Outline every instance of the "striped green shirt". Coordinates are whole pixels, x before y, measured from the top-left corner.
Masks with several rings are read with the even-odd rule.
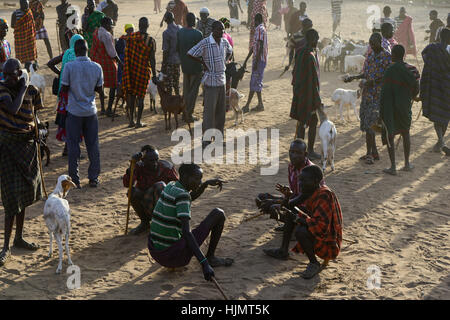
[[[180,217],[191,217],[191,198],[189,193],[187,192],[179,181],[172,181],[165,187],[153,211],[150,231],[153,244],[155,249],[160,250],[166,249],[182,238],[182,227]]]

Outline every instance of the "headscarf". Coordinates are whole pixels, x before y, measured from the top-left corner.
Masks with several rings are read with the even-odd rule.
[[[228,18],[224,17],[223,17],[219,19],[220,23],[221,21],[222,23],[223,24],[225,29],[229,29],[230,27],[230,20]]]
[[[4,25],[8,25],[8,23],[6,19],[2,18],[0,18],[0,26],[6,24]]]
[[[81,39],[85,39],[80,35],[78,34],[74,34],[70,39],[70,48],[66,50],[63,56],[60,80],[59,89],[61,89],[61,80],[65,65],[67,63],[76,59],[76,56],[74,48],[77,41]]]
[[[132,24],[126,24],[124,28],[125,34],[127,30],[131,28],[135,29],[135,26]]]

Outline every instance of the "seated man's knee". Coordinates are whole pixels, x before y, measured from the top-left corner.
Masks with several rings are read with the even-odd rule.
[[[162,192],[166,186],[166,184],[162,181],[158,182],[153,185],[153,188],[155,196],[160,197],[160,196]]]
[[[213,215],[213,216],[221,221],[225,221],[226,219],[225,214],[223,210],[219,208],[216,208],[211,211],[211,215]]]

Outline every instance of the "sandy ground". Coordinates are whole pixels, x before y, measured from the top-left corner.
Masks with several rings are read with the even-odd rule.
[[[336,171],[327,173],[326,182],[337,194],[342,207],[344,220],[344,239],[342,253],[314,280],[304,280],[297,274],[306,268],[307,257],[293,254],[290,260],[282,262],[266,257],[261,249],[280,245],[281,235],[272,231],[277,223],[264,217],[245,223],[243,219],[256,213],[253,197],[260,192],[274,192],[275,182],[287,184],[288,147],[295,130],[295,122],[289,118],[291,95],[290,74],[279,77],[284,52],[284,31],[274,30],[272,26],[269,31],[269,63],[265,73],[264,101],[266,109],[263,113],[250,113],[239,127],[243,129],[279,129],[280,169],[276,176],[260,176],[260,165],[251,164],[233,165],[220,164],[204,165],[205,178],[220,177],[228,181],[223,191],[208,190],[193,205],[193,226],[197,225],[215,206],[226,210],[227,221],[217,254],[236,259],[233,267],[216,270],[217,278],[229,297],[240,299],[450,299],[450,232],[448,201],[450,194],[448,157],[430,152],[436,138],[431,124],[424,116],[413,122],[412,130],[412,163],[416,166],[412,173],[399,172],[397,177],[386,176],[380,171],[389,165],[386,149],[381,150],[381,160],[371,167],[357,160],[365,151],[365,142],[354,115],[345,123],[337,122],[338,137],[336,156]],[[147,106],[143,120],[149,125],[143,129],[128,129],[123,115],[112,123],[109,118],[100,117],[100,134],[102,170],[100,187],[94,190],[87,187],[87,159],[82,161],[80,167],[83,189],[72,191],[68,196],[72,212],[72,232],[70,240],[73,261],[81,270],[81,288],[71,291],[66,286],[68,274],[56,275],[57,251],[54,246],[54,258],[47,260],[48,234],[42,215],[44,202],[40,202],[27,209],[25,232],[27,239],[39,242],[43,247],[33,254],[14,248],[11,261],[0,270],[0,299],[221,299],[220,295],[213,285],[206,282],[196,260],[182,270],[171,272],[154,262],[147,252],[147,236],[123,236],[127,201],[121,179],[130,158],[144,143],[159,147],[162,158],[168,158],[175,143],[165,131],[163,115],[152,115]],[[47,188],[51,193],[58,176],[67,172],[67,159],[61,157],[62,144],[56,141],[54,119],[55,97],[50,95],[50,86],[53,76],[48,67],[41,67],[40,73],[45,74],[49,86],[46,97],[47,108],[40,117],[51,122],[49,144],[52,154],[50,166],[44,169]],[[117,36],[122,32],[122,25],[132,22],[136,24],[142,15],[149,17],[151,24],[150,34],[156,37],[158,45],[158,68],[162,59],[160,22],[162,14],[153,14],[153,1],[118,1],[120,9]],[[367,40],[371,32],[365,27],[367,6],[374,2],[344,1],[341,34],[344,38]],[[322,36],[331,37],[331,18],[329,1],[309,1],[308,13]],[[407,12],[413,16],[419,50],[423,49],[429,8],[407,6]],[[321,91],[325,104],[330,104],[330,94],[338,87],[355,88],[357,83],[345,84],[338,80],[338,73],[321,73]],[[232,34],[236,45],[236,60],[242,62],[247,54],[249,33],[244,28]],[[57,1],[49,1],[51,7],[46,9],[46,24],[55,53],[57,49],[55,26]],[[368,268],[371,264],[380,268],[381,289],[373,290],[367,288]],[[214,18],[229,14],[224,1],[210,1],[208,5]],[[39,63],[43,66],[48,60],[44,42],[38,41]],[[193,12],[206,4],[200,1],[185,1]],[[241,93],[248,94],[249,75],[239,85]],[[0,15],[10,19],[12,8],[2,8]],[[227,128],[234,125],[233,114],[227,113]],[[404,158],[401,145],[397,151],[399,167]],[[417,116],[421,105],[414,104],[413,119]],[[202,109],[199,98],[195,114],[201,116]],[[132,214],[130,227],[137,225],[138,218]],[[3,239],[3,217],[0,223],[0,238]],[[394,13],[398,12],[400,4],[392,4]],[[13,34],[11,29],[7,37],[13,44]],[[84,1],[72,1],[73,5],[84,5]],[[332,108],[329,112],[332,121],[336,118]],[[444,16],[448,9],[440,9],[440,17]]]

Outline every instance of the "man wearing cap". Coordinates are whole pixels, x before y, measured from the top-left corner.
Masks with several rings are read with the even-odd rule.
[[[174,89],[175,95],[179,95],[180,62],[180,58],[176,49],[177,39],[177,33],[182,27],[174,23],[174,15],[170,12],[166,12],[164,18],[164,19],[167,24],[167,29],[164,31],[162,36],[163,40],[162,48],[163,52],[162,71],[167,77],[165,82],[166,86],[166,90],[171,96]]]
[[[198,21],[196,29],[203,33],[203,38],[206,38],[210,36],[212,31],[212,26],[215,20],[209,17],[210,12],[208,8],[205,7],[200,9],[200,20]]]

